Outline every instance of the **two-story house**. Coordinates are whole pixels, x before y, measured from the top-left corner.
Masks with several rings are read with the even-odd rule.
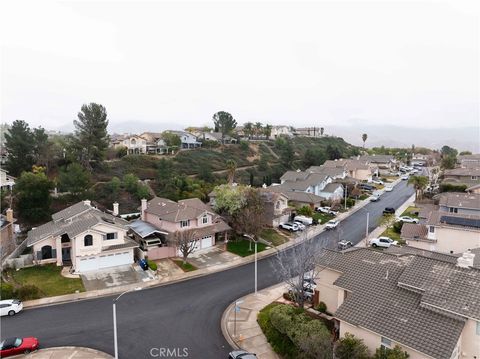
[[[349,159],[339,159],[337,160],[328,160],[322,165],[325,167],[343,168],[348,176],[358,181],[371,181],[373,176],[377,171],[377,167],[369,164],[369,162],[365,160]]]
[[[379,347],[392,348],[398,345],[409,354],[410,359],[441,359],[480,358],[480,276],[480,269],[473,268],[474,253],[464,253],[462,257],[445,260],[435,256],[426,256],[418,254],[395,254],[364,248],[357,248],[342,252],[324,250],[318,259],[319,273],[316,279],[319,300],[324,302],[338,324],[341,338],[347,333],[362,339],[372,356]]]
[[[397,165],[397,161],[394,156],[388,155],[367,155],[356,158],[359,160],[368,162],[371,166],[376,166],[378,170],[378,175],[387,175],[392,171],[396,170]]]
[[[470,155],[461,155],[457,156],[457,162],[461,167],[466,168],[480,168],[480,154],[474,154]]]
[[[272,125],[270,137],[274,139],[278,138],[279,137],[293,137],[293,132],[291,127],[290,126],[280,125],[274,125],[273,127]]]
[[[117,141],[114,145],[115,148],[122,147],[127,147],[127,154],[147,154],[147,140],[141,136],[133,134],[134,135],[128,135]]]
[[[180,138],[181,142],[181,148],[186,149],[191,149],[201,147],[202,143],[198,141],[198,138],[194,135],[190,133],[183,131],[167,130],[169,131],[164,131],[170,133],[177,135]]]
[[[137,238],[145,238],[146,235],[151,236],[156,230],[160,237],[164,235],[164,240],[156,243],[154,246],[147,246],[148,254],[150,259],[158,259],[176,256],[177,250],[171,240],[176,232],[186,230],[193,230],[195,236],[196,248],[197,250],[209,248],[215,245],[217,239],[222,236],[227,240],[227,232],[231,229],[212,209],[209,205],[203,203],[200,199],[196,198],[181,200],[177,202],[162,198],[156,197],[149,201],[143,199],[141,202],[141,219],[131,228],[137,234]],[[143,234],[134,227],[147,227]],[[151,247],[164,248],[160,249],[150,250]]]
[[[27,246],[33,249],[34,259],[38,264],[53,263],[60,265],[71,265],[76,273],[102,269],[134,263],[133,249],[139,246],[126,236],[127,230],[126,221],[122,219],[103,212],[92,206],[90,201],[86,200],[78,203],[52,215],[51,221],[29,231],[27,238]]]
[[[443,174],[443,179],[442,183],[448,183],[456,185],[465,185],[468,187],[478,184],[480,184],[480,167],[475,167],[471,168],[457,168],[449,170],[445,170]]]
[[[289,200],[287,196],[282,193],[278,193],[270,190],[270,188],[266,187],[260,191],[261,196],[264,206],[262,221],[266,226],[274,227],[278,227],[280,223],[286,222],[290,219],[291,213],[291,209],[288,204]]]
[[[410,246],[423,249],[449,253],[459,253],[471,249],[480,247],[480,194],[468,193],[446,192],[440,195],[438,206],[431,207],[425,214],[420,214],[427,219],[419,224],[410,224],[406,223],[402,226],[401,235],[402,239],[406,240]]]
[[[3,169],[0,169],[0,189],[5,190],[12,190],[12,189],[15,184],[15,180],[16,178],[9,175],[7,171]]]

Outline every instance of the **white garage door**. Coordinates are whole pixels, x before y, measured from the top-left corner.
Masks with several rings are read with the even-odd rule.
[[[201,249],[203,249],[211,247],[213,244],[212,236],[208,236],[201,239]]]
[[[111,267],[122,265],[127,265],[133,263],[133,256],[131,251],[124,252],[112,253],[103,255],[84,258],[81,259],[77,262],[78,266],[77,272],[82,272],[101,269]]]

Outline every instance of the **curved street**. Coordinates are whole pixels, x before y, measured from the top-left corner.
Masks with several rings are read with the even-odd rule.
[[[254,265],[250,263],[233,269],[182,282],[125,294],[117,304],[119,358],[151,358],[151,352],[158,355],[160,347],[176,350],[179,357],[187,351],[189,358],[226,358],[230,348],[223,336],[220,327],[220,320],[223,312],[227,306],[238,298],[252,292],[254,285]],[[35,336],[39,338],[41,347],[64,346],[81,346],[97,349],[113,355],[112,296],[27,310],[14,317],[3,317],[1,323],[2,338],[12,336]],[[335,231],[323,232],[313,240],[326,248],[335,248],[339,236],[357,243],[365,237],[366,213],[370,216],[370,231],[374,229],[385,207],[400,207],[415,191],[402,180],[392,191],[383,194],[380,201],[370,203],[344,220]],[[258,282],[259,290],[278,283],[273,265],[275,258],[271,257],[259,261],[258,266],[259,275]]]

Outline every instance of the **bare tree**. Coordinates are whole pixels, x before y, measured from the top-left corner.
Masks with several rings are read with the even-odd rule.
[[[252,240],[258,240],[258,235],[263,227],[263,222],[261,219],[264,212],[264,203],[261,197],[260,191],[257,189],[250,188],[245,192],[246,200],[246,205],[233,216],[234,229],[235,228],[237,232],[247,234],[250,241],[249,251],[252,251]]]
[[[306,233],[302,237],[299,243],[285,251],[279,251],[273,264],[277,275],[280,281],[285,282],[288,287],[293,300],[297,303],[299,307],[303,308],[306,300],[307,288],[307,284],[305,281],[309,278],[314,278],[319,274],[318,260],[321,254],[322,249],[306,238]]]
[[[197,244],[195,239],[197,235],[196,231],[192,229],[183,230],[177,231],[170,235],[169,241],[171,245],[175,246],[182,254],[183,262],[184,266],[187,262],[187,258],[195,249]]]

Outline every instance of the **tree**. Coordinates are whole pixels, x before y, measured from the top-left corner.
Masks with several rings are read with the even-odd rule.
[[[280,137],[278,138],[277,138],[275,142],[275,146],[277,147],[280,157],[280,159],[285,168],[289,169],[292,168],[294,159],[295,159],[295,153],[291,140],[288,138]]]
[[[264,134],[267,140],[269,140],[271,135],[272,129],[272,125],[267,124],[264,128],[263,130],[263,134]]]
[[[215,178],[214,177],[210,164],[206,164],[202,166],[199,168],[198,178],[206,182],[213,182]]]
[[[368,136],[365,132],[363,135],[362,133],[363,148],[365,148],[365,143],[368,137]]]
[[[446,145],[441,148],[441,153],[442,157],[456,157],[458,153],[458,152],[456,149]]]
[[[32,133],[34,142],[33,151],[35,162],[38,165],[42,165],[46,167],[47,173],[49,168],[50,150],[53,144],[48,140],[48,136],[45,131],[42,127],[34,128]]]
[[[422,197],[423,193],[423,191],[427,185],[428,185],[429,181],[428,177],[424,176],[411,176],[408,180],[408,184],[412,184],[414,186],[415,190],[415,201],[417,201],[417,199]]]
[[[377,348],[374,357],[373,355],[373,359],[407,359],[411,356],[399,346],[395,345],[396,346],[392,349],[383,347]]]
[[[121,186],[121,181],[118,177],[114,176],[110,181],[105,184],[106,188],[112,198],[116,199],[117,195],[118,196]]]
[[[138,188],[139,184],[139,178],[135,175],[132,173],[130,173],[123,176],[123,184],[127,192],[131,194],[135,194]]]
[[[190,254],[193,253],[196,247],[196,240],[197,232],[192,229],[182,230],[176,231],[170,235],[168,241],[174,246],[182,253],[183,264],[185,265],[187,263],[187,259]]]
[[[253,123],[249,122],[246,122],[243,127],[244,135],[248,137],[248,139],[250,139],[253,133]]]
[[[77,196],[85,191],[88,187],[90,183],[90,175],[79,163],[73,163],[60,170],[59,177],[59,184],[62,191],[69,191],[72,195]]]
[[[49,218],[51,199],[49,190],[53,189],[53,184],[47,177],[43,171],[36,172],[38,173],[27,172],[23,172],[17,181],[14,189],[17,201],[19,214],[25,219],[36,222]]]
[[[127,155],[128,153],[128,148],[124,146],[121,146],[116,149],[116,153],[115,154],[117,158],[121,158]]]
[[[451,156],[444,156],[446,157],[442,157],[441,163],[441,167],[444,169],[451,169],[455,168],[456,160],[456,158]]]
[[[321,126],[320,131],[321,136],[323,136],[324,132],[324,128],[322,127]]]
[[[335,350],[335,358],[340,359],[369,359],[368,347],[364,343],[362,339],[356,338],[353,334],[345,333],[345,336],[338,341]]]
[[[338,159],[342,157],[342,153],[340,151],[337,147],[338,146],[332,146],[330,143],[328,146],[327,144],[326,152],[329,160],[334,160]]]
[[[237,125],[236,121],[230,113],[222,111],[219,111],[213,115],[213,119],[216,131],[216,132],[220,132],[222,136],[221,139],[222,144],[224,144],[224,139],[226,135],[230,135]]]
[[[258,140],[259,136],[263,133],[263,126],[261,122],[256,122],[254,126],[255,135]]]
[[[321,148],[315,147],[310,147],[305,151],[303,162],[306,167],[315,166],[319,166],[326,162],[326,157],[325,153]]]
[[[314,278],[318,275],[317,264],[321,254],[321,249],[315,245],[312,241],[307,239],[305,234],[300,243],[292,247],[289,252],[283,251],[277,252],[276,259],[272,264],[279,280],[285,282],[294,300],[300,308],[303,308],[306,299],[305,294],[305,287],[304,282],[307,277],[307,274]]]
[[[25,121],[17,120],[13,122],[13,123],[9,131],[5,133],[5,147],[8,153],[6,168],[12,176],[19,176],[24,171],[29,171],[34,163],[33,151],[34,147],[34,138],[28,124]]]
[[[237,163],[232,159],[230,159],[226,161],[227,174],[228,178],[228,183],[231,184],[234,182],[235,173],[237,168]]]
[[[472,155],[472,152],[470,151],[463,151],[458,154],[462,156],[468,155]]]
[[[386,214],[379,218],[378,222],[378,226],[385,226],[387,230],[392,227],[392,226],[396,221],[396,219],[394,215],[392,214]]]
[[[162,134],[162,138],[164,141],[167,147],[180,147],[181,145],[181,140],[179,136],[173,133],[167,132],[163,132]]]
[[[244,191],[245,201],[245,206],[238,211],[234,213],[230,219],[233,229],[240,233],[247,234],[250,241],[250,252],[252,249],[252,239],[256,240],[260,231],[263,227],[263,224],[261,220],[264,210],[264,203],[261,197],[260,191],[258,189],[249,187]]]
[[[78,154],[80,161],[90,168],[90,162],[95,161],[101,161],[104,159],[109,142],[109,137],[107,131],[108,122],[107,117],[107,113],[105,107],[99,104],[93,103],[88,104],[84,104],[78,114],[78,120],[74,120],[75,132],[75,137],[77,146]]]

